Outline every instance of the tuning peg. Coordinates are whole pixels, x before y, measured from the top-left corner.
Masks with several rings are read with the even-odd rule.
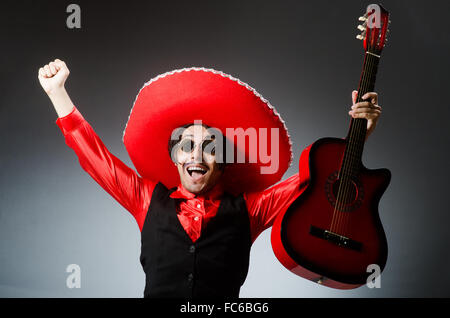
[[[362,25],[358,25],[357,28],[358,29],[361,31],[365,31],[366,29],[367,28]]]
[[[363,40],[364,38],[364,36],[360,34],[355,37],[359,40]]]
[[[367,17],[365,16],[360,16],[358,20],[361,21],[367,21]]]

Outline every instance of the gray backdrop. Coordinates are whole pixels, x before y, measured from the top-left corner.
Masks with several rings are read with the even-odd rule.
[[[224,71],[251,85],[274,105],[285,120],[294,144],[294,162],[283,179],[298,171],[298,161],[301,151],[316,139],[328,136],[345,137],[348,127],[351,90],[357,87],[363,55],[361,42],[355,39],[357,20],[369,2],[359,1],[192,1],[77,1],[81,8],[81,29],[68,29],[66,8],[72,1],[3,1],[0,16],[1,51],[0,138],[0,297],[143,297],[144,275],[139,262],[140,232],[132,216],[100,187],[81,168],[74,152],[67,146],[55,121],[57,117],[50,101],[40,86],[37,77],[38,68],[57,58],[65,60],[71,72],[65,86],[74,103],[92,126],[111,152],[133,168],[121,139],[134,98],[145,82],[161,73],[182,67],[203,66]],[[448,179],[449,109],[447,103],[449,54],[448,17],[450,1],[382,1],[392,15],[391,36],[380,65],[377,86],[383,113],[376,130],[365,145],[364,162],[368,168],[388,167],[393,174],[392,181],[380,204],[380,214],[389,243],[389,258],[378,289],[361,288],[349,291],[339,291],[317,285],[290,273],[275,258],[270,245],[270,230],[264,231],[252,248],[249,275],[241,291],[243,297],[448,297],[450,255],[447,248],[449,237]],[[66,266],[77,263],[81,268],[81,289],[66,288]]]

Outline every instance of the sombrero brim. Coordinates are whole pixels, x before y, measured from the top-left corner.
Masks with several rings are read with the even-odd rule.
[[[234,194],[262,190],[279,181],[292,162],[292,153],[290,137],[284,122],[270,103],[248,85],[233,77],[222,72],[211,69],[199,68],[186,68],[169,72],[158,76],[145,83],[136,97],[123,133],[123,142],[136,169],[143,178],[162,182],[168,189],[177,186],[180,181],[178,172],[171,159],[168,150],[168,141],[174,129],[197,120],[212,127],[218,128],[234,146],[236,152],[242,152],[245,156],[245,163],[235,163],[228,165],[222,181],[227,191]],[[258,132],[258,148],[248,147],[249,140],[230,140],[226,134],[227,128]],[[266,155],[271,155],[270,163],[259,153],[260,133],[264,133],[264,129],[267,133]],[[250,158],[257,158],[257,162],[250,162]],[[270,154],[272,148],[278,153]],[[261,167],[266,167],[266,171],[262,173]]]

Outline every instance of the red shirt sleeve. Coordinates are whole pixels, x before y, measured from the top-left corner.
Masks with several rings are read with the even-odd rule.
[[[303,191],[305,189],[304,185],[300,185],[299,173],[297,173],[287,179],[269,188],[259,192],[244,193],[244,198],[246,201],[248,212],[249,212],[252,242],[258,237],[261,232],[273,225],[274,221],[278,214],[284,212]]]
[[[64,136],[66,144],[73,149],[78,157],[81,167],[107,192],[135,217],[139,227],[142,230],[143,225],[153,190],[157,183],[138,176],[136,172],[125,164],[119,159],[109,152],[99,137],[87,121],[83,117],[75,106],[69,115],[56,119],[56,123],[61,130]]]

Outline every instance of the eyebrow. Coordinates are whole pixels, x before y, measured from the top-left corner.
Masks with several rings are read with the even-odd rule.
[[[202,141],[206,140],[210,140],[211,139],[206,139],[206,138],[211,137],[213,138],[210,138],[214,140],[215,139],[215,135],[209,135],[207,136],[203,139],[202,140]],[[190,134],[188,134],[186,135],[180,139],[185,139],[185,137],[194,137],[194,135]]]

